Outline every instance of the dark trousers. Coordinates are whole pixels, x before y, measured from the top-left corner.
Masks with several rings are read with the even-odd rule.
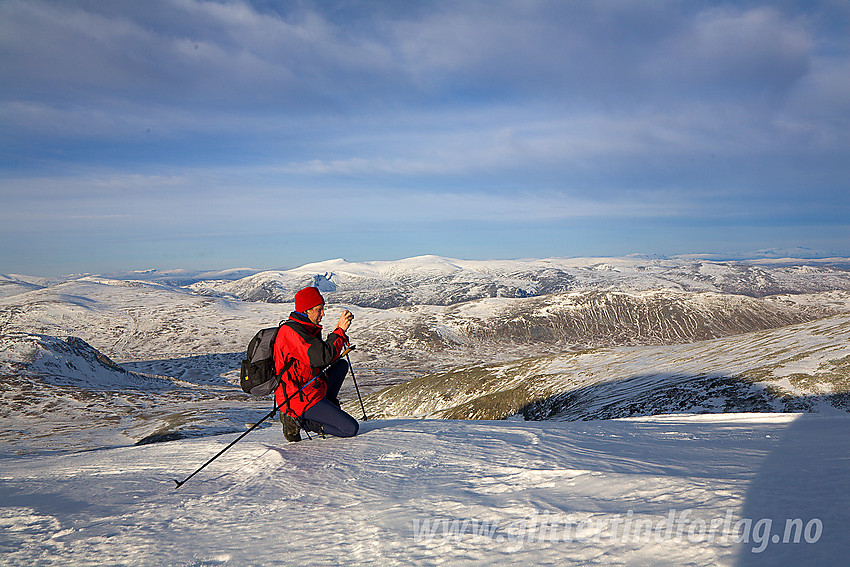
[[[348,372],[349,366],[345,360],[337,360],[325,373],[325,380],[328,386],[326,396],[303,413],[300,420],[303,428],[310,431],[341,437],[352,437],[358,433],[359,427],[358,421],[345,412],[339,407],[337,398],[341,387]]]

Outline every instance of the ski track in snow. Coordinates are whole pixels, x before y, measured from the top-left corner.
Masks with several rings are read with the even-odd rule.
[[[255,431],[177,490],[172,480],[184,478],[234,438],[223,436],[50,456],[8,456],[0,459],[0,562],[5,565],[334,565],[695,565],[842,564],[850,550],[845,536],[848,526],[849,418],[782,414],[669,415],[665,416],[580,423],[395,420],[363,422],[359,437],[285,443],[277,426]],[[772,543],[774,535],[783,536],[785,518],[819,519],[823,530],[815,543]],[[745,518],[774,521],[770,531],[752,531],[749,542],[736,542],[730,533],[709,535],[707,526]],[[658,528],[652,537],[626,528],[625,521],[671,527],[671,536]],[[471,532],[486,521],[493,533]]]

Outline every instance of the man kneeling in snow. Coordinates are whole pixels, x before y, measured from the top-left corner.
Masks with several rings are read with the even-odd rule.
[[[357,434],[360,426],[356,420],[341,409],[337,396],[348,371],[348,363],[339,357],[349,342],[346,333],[354,317],[350,311],[344,310],[335,329],[323,342],[321,334],[322,330],[320,323],[324,315],[324,300],[317,287],[306,287],[295,294],[295,310],[281,327],[277,335],[273,351],[275,366],[278,373],[292,360],[275,393],[276,403],[281,406],[280,415],[285,437],[288,441],[301,441],[300,429],[341,437],[351,437]]]

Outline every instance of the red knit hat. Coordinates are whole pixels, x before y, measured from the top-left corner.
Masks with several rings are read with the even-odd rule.
[[[325,302],[317,287],[307,287],[295,293],[295,311],[303,313],[312,308]]]

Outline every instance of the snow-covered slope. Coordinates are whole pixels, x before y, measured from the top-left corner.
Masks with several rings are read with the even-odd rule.
[[[29,291],[42,288],[46,286],[42,278],[35,278],[11,274],[9,275],[0,274],[0,298],[8,297]]]
[[[23,333],[8,333],[0,344],[0,375],[36,377],[42,379],[44,383],[55,386],[70,385],[90,390],[143,389],[159,389],[173,387],[173,383],[167,379],[130,372],[114,362],[81,339],[71,336],[64,339],[43,335]]]
[[[0,430],[0,457],[13,453],[50,451],[61,453],[115,446],[125,446],[158,439],[200,436],[240,430],[263,410],[268,411],[269,403],[251,400],[223,377],[196,371],[183,373],[180,378],[145,374],[126,370],[79,338],[71,336],[60,338],[29,333],[12,332],[3,335],[0,345],[0,380],[2,384],[0,414],[3,426]],[[187,362],[187,366],[204,367],[202,359]]]
[[[771,411],[850,411],[850,315],[845,314],[764,331],[678,345],[655,347],[611,347],[496,363],[455,368],[447,372],[425,376],[386,389],[366,399],[371,412],[379,416],[421,416],[474,419],[500,419],[521,411],[528,418],[595,419],[674,412]]]
[[[424,325],[432,335],[431,348],[454,344],[469,345],[496,344],[501,348],[514,344],[552,344],[589,346],[623,344],[672,344],[719,337],[779,327],[832,314],[837,310],[823,306],[802,306],[792,302],[770,301],[743,296],[708,292],[684,292],[669,290],[653,290],[636,292],[598,291],[555,293],[542,297],[515,299],[498,298],[475,300],[443,308],[419,306],[400,311],[408,316],[409,330],[404,334],[416,334],[416,326],[423,344],[427,338]]]
[[[850,474],[848,418],[778,414],[729,414],[710,416],[671,416],[592,422],[497,422],[397,420],[364,422],[359,437],[282,444],[278,428],[256,430],[177,491],[172,479],[182,479],[223,447],[232,435],[63,455],[36,455],[0,458],[0,562],[9,566],[54,565],[236,566],[299,565],[635,565],[674,566],[843,565],[850,553],[847,478]]]
[[[241,351],[258,328],[275,324],[289,314],[284,306],[241,302],[195,295],[183,289],[152,282],[114,280],[89,276],[83,278],[0,299],[0,320],[4,333],[13,331],[33,332],[55,336],[73,335],[82,338],[116,361],[123,361]]]

